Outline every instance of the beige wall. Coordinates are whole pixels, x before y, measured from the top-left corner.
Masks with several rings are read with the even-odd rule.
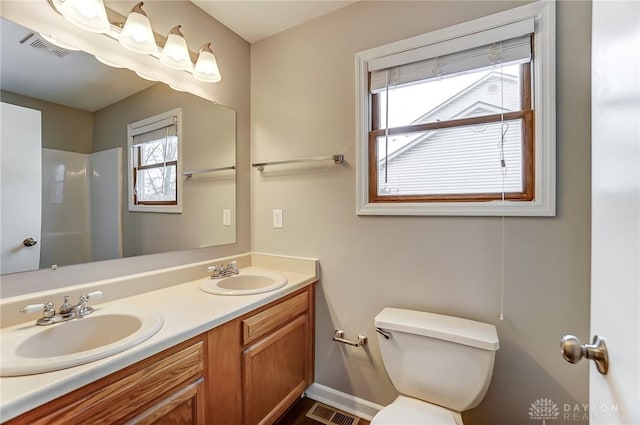
[[[156,32],[166,34],[171,26],[181,23],[191,51],[208,41],[212,42],[223,78],[221,82],[211,85],[211,91],[217,102],[236,111],[237,160],[236,219],[236,242],[232,244],[200,249],[180,251],[63,267],[54,272],[46,270],[1,276],[0,297],[5,297],[21,293],[82,283],[149,270],[241,253],[249,251],[251,243],[249,174],[250,170],[249,142],[250,98],[250,46],[246,41],[188,1],[145,2],[145,10],[152,20]],[[114,1],[106,4],[122,14],[126,14],[136,1]]]
[[[439,2],[370,2],[364,1],[252,45],[251,105],[252,159],[256,161],[345,153],[344,166],[297,167],[252,173],[252,239],[253,251],[316,257],[321,261],[321,282],[317,299],[316,382],[380,404],[390,403],[396,395],[381,362],[372,318],[385,306],[404,307],[460,316],[496,324],[501,342],[491,388],[480,407],[464,415],[466,424],[530,424],[529,407],[537,398],[551,398],[561,407],[588,402],[588,364],[570,365],[559,356],[559,339],[568,331],[588,340],[589,306],[590,191],[590,2],[559,2],[557,6],[557,216],[553,218],[506,218],[506,260],[505,321],[500,322],[501,218],[486,217],[358,217],[355,212],[355,119],[354,56],[356,52],[507,9],[519,3],[501,1]],[[372,343],[362,350],[330,342],[334,329],[344,329],[348,338],[364,332]],[[284,209],[284,229],[271,229],[271,210]]]
[[[38,110],[42,112],[42,147],[87,154],[92,152],[93,122],[93,113],[86,111],[10,92],[2,90],[0,96],[3,102]]]

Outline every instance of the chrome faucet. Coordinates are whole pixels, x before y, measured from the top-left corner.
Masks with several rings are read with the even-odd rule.
[[[237,261],[232,261],[226,265],[222,264],[219,266],[214,266],[208,267],[208,270],[211,275],[210,276],[211,279],[216,279],[239,274],[239,270],[237,266]]]
[[[36,325],[44,326],[64,322],[76,318],[82,318],[86,315],[91,313],[95,310],[87,304],[90,299],[100,299],[103,294],[101,291],[95,291],[80,297],[79,302],[75,305],[70,305],[68,301],[69,297],[65,295],[63,301],[56,315],[53,303],[49,302],[45,304],[33,304],[25,306],[20,312],[27,314],[43,311],[43,316],[36,321]]]

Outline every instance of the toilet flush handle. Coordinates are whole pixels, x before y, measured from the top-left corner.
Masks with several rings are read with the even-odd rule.
[[[378,327],[376,327],[375,330],[380,334],[387,340],[391,338],[391,334],[388,332]]]

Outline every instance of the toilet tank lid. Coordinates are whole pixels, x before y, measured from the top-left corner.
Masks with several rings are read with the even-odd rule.
[[[387,330],[416,334],[493,351],[498,350],[500,346],[497,331],[494,325],[456,317],[419,311],[394,308],[385,308],[374,318],[375,326]]]

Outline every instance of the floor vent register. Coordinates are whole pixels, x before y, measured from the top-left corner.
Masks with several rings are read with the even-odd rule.
[[[317,402],[312,407],[307,413],[306,416],[314,420],[327,425],[355,425],[359,422],[359,418],[355,416],[331,407],[321,403]]]

